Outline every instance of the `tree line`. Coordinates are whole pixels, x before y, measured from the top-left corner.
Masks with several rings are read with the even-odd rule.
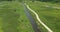
[[[60,2],[60,0],[31,0],[33,1],[37,1],[48,2],[57,2],[55,3]]]
[[[56,3],[60,2],[60,0],[0,0],[1,1],[33,1],[31,2],[37,1],[48,2],[56,2]]]
[[[21,0],[0,0],[1,1],[23,1]]]

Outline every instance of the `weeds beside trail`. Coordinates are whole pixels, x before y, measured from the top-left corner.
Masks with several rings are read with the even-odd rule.
[[[30,2],[28,3],[27,3],[30,7],[32,9],[36,12],[37,12],[41,20],[50,28],[55,32],[60,32],[60,24],[59,26],[60,22],[60,9],[52,8],[54,5],[56,7],[60,7],[58,4],[49,3],[43,2]],[[38,24],[40,28],[41,27],[43,31],[43,32],[46,31],[47,31],[42,25]],[[47,5],[52,6],[52,7],[46,7],[43,5]],[[36,18],[34,17],[35,15],[34,16],[32,12],[32,14],[35,20]],[[38,22],[37,19],[36,22]],[[33,4],[34,4],[34,5],[33,6]]]
[[[24,11],[23,6],[20,2],[14,1],[10,2],[12,1],[2,1],[4,2],[0,2],[0,32],[34,32],[34,31],[31,24],[30,24],[29,20],[26,15]]]

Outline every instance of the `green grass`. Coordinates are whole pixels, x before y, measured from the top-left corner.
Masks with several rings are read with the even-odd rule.
[[[30,2],[28,3],[27,3],[30,7],[32,9],[36,12],[37,12],[41,20],[50,28],[55,32],[60,32],[60,9],[57,9],[49,7],[45,7],[45,5],[48,5],[58,7],[56,6],[60,7],[60,5],[55,4],[51,3],[41,2]],[[48,32],[46,31],[48,30],[45,31],[45,28],[44,27],[42,28],[43,32]],[[42,27],[40,24],[40,29]],[[32,15],[34,16],[33,13]],[[33,6],[33,4],[34,4],[34,5]],[[35,19],[36,19],[36,18],[35,17]]]
[[[34,31],[31,24],[30,23],[28,18],[27,17],[23,8],[24,8],[22,4],[22,3],[14,1],[10,2],[12,1],[3,1],[5,2],[0,2],[1,3],[0,6],[0,32],[34,32]]]

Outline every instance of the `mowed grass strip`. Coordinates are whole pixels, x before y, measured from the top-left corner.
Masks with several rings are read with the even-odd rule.
[[[41,2],[31,2],[27,3],[30,7],[32,9],[36,12],[37,12],[41,20],[50,28],[55,32],[60,32],[60,9],[57,9],[49,7],[45,7],[44,5],[48,5],[48,4]],[[46,32],[48,31],[45,31],[45,28],[42,28],[43,30],[43,32]],[[49,3],[52,5],[54,4]],[[56,5],[58,6],[57,3]],[[33,13],[32,15],[34,16]],[[41,25],[39,26],[41,27]],[[33,6],[33,4],[34,4],[34,5]],[[36,19],[36,18],[35,17],[35,19]]]
[[[28,18],[27,17],[23,8],[23,6],[20,2],[12,1],[13,2],[9,1],[3,1],[5,2],[0,2],[0,32],[34,32],[34,31],[31,24],[30,23]]]

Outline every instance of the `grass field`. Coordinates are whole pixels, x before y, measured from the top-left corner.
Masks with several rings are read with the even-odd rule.
[[[0,32],[34,32],[34,31],[30,23],[28,18],[27,17],[23,8],[23,6],[20,2],[16,2],[12,1],[13,2],[9,1],[3,1],[5,2],[0,2]]]
[[[30,2],[28,3],[27,3],[30,7],[32,9],[36,12],[37,12],[41,20],[50,28],[55,32],[60,32],[60,9],[50,8],[53,6],[56,7],[60,7],[60,5],[58,4],[49,3],[43,2]],[[43,32],[47,32],[47,29],[46,31],[44,27],[42,27],[41,23],[40,25],[40,28],[42,28]],[[51,7],[44,7],[48,5],[51,6]],[[33,13],[32,15],[34,16]],[[35,16],[34,18],[36,19]]]

